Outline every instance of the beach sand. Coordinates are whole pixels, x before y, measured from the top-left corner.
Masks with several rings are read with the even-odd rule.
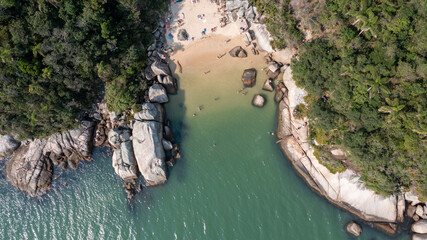
[[[171,20],[170,28],[166,34],[167,36],[170,32],[173,36],[173,39],[167,39],[167,42],[170,47],[185,46],[208,36],[212,34],[211,29],[216,27],[216,31],[214,33],[225,36],[232,37],[236,36],[240,34],[239,30],[238,19],[235,23],[231,20],[229,24],[222,28],[220,26],[220,19],[222,16],[219,10],[219,6],[215,3],[213,3],[209,0],[200,0],[194,3],[190,0],[184,0],[181,2],[172,2],[170,6]],[[178,41],[177,36],[179,29],[185,29],[189,35],[190,40],[194,37],[194,40],[184,41]],[[177,22],[179,19],[183,19],[183,24],[179,27]],[[206,35],[202,36],[201,32],[206,28]]]

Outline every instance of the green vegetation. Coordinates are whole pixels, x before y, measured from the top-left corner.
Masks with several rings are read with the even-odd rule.
[[[108,107],[111,111],[121,112],[134,104],[138,95],[146,85],[140,75],[146,59],[144,47],[152,42],[151,32],[157,27],[155,21],[160,18],[160,10],[167,8],[168,0],[87,0],[70,0],[58,1],[38,0],[34,1],[24,0],[18,1],[0,0],[0,134],[13,133],[22,138],[45,136],[55,132],[73,127],[77,119],[81,118],[83,111],[102,97],[102,93],[104,89]]]
[[[256,7],[258,12],[267,16],[264,20],[268,30],[273,36],[272,47],[280,49],[287,47],[295,47],[302,42],[303,38],[303,34],[297,29],[297,22],[292,14],[292,9],[289,3],[291,0],[251,0],[250,2]]]
[[[298,105],[294,108],[293,115],[296,119],[304,119],[302,118],[307,117],[307,112],[308,110],[305,104],[302,103]]]
[[[426,106],[427,102],[427,62],[426,58],[427,42],[427,3],[423,1],[368,1],[332,0],[327,3],[317,17],[316,26],[322,26],[323,34],[310,42],[301,45],[298,60],[294,59],[292,66],[294,78],[298,86],[305,88],[309,95],[307,99],[318,99],[309,103],[308,115],[310,119],[311,133],[321,145],[339,145],[351,155],[347,156],[361,172],[362,178],[372,190],[386,195],[406,190],[413,186],[417,189],[419,196],[427,198],[427,160],[426,156],[427,116]],[[326,154],[320,147],[317,154],[323,159]],[[327,93],[329,97],[325,103],[321,97]],[[329,162],[325,166],[335,166]]]

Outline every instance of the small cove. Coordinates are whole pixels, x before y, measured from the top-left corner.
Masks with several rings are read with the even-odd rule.
[[[213,47],[204,51],[196,48],[200,55],[212,60],[200,62],[197,57],[190,60],[180,59],[184,72],[178,75],[180,88],[177,95],[170,97],[170,103],[166,104],[166,111],[183,156],[169,172],[168,182],[162,186],[144,189],[132,200],[127,200],[119,179],[111,165],[111,157],[105,148],[95,148],[92,162],[80,164],[77,171],[65,171],[60,178],[53,182],[52,190],[41,200],[30,199],[9,185],[3,177],[0,181],[1,207],[0,219],[1,223],[0,239],[295,239],[356,239],[345,233],[344,224],[355,218],[324,200],[311,190],[295,172],[276,144],[276,137],[267,133],[276,129],[277,105],[273,101],[274,94],[260,89],[266,77],[261,69],[265,67],[262,56],[245,60],[227,58],[216,60],[217,50]],[[255,88],[243,90],[248,94],[243,95],[237,91],[243,86],[240,80],[243,69],[253,67],[259,71]],[[363,224],[364,231],[358,239],[410,239],[405,232],[397,237],[390,237]],[[265,108],[256,108],[251,105],[253,94],[261,93],[268,99]],[[178,52],[173,58],[188,57]]]

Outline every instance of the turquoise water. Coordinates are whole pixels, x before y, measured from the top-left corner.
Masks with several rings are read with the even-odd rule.
[[[178,95],[172,97],[166,108],[177,139],[181,146],[183,158],[170,170],[167,185],[151,188],[145,188],[132,199],[128,200],[121,186],[122,182],[111,167],[111,157],[105,148],[95,148],[92,162],[80,163],[78,171],[56,171],[54,176],[61,175],[53,184],[51,191],[41,199],[30,199],[10,186],[2,176],[0,180],[1,207],[0,216],[0,239],[269,239],[355,239],[345,232],[344,225],[355,217],[332,205],[310,190],[304,182],[294,171],[275,143],[276,139],[266,132],[276,130],[276,105],[273,101],[273,94],[260,91],[262,81],[259,77],[257,86],[245,96],[235,93],[241,86],[239,79],[242,69],[231,69],[219,74],[227,77],[218,84],[218,75],[181,75],[181,89]],[[407,232],[393,238],[363,224],[364,231],[359,239],[411,239]],[[251,106],[252,96],[259,91],[267,97],[267,105],[261,109]],[[201,104],[202,110],[197,109]]]

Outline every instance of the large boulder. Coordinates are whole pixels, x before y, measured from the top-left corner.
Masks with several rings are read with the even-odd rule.
[[[145,103],[141,105],[141,111],[134,114],[135,121],[136,120],[143,121],[152,121],[163,122],[164,118],[164,110],[161,104],[157,103]]]
[[[133,147],[139,170],[144,178],[147,186],[153,186],[162,184],[167,181],[166,175],[165,154],[162,142],[163,129],[161,123],[154,121],[135,121],[133,128]]]
[[[267,80],[265,81],[262,89],[268,91],[272,92],[274,89],[274,87],[272,79],[268,78],[269,79],[265,79]]]
[[[184,29],[180,29],[178,32],[177,36],[178,40],[183,41],[184,41],[188,40],[189,36],[186,30]]]
[[[162,75],[171,75],[171,73],[168,64],[165,63],[161,61],[154,61],[151,65],[151,69],[155,76]]]
[[[159,82],[163,85],[166,90],[168,94],[176,94],[177,90],[177,80],[173,77],[169,75],[167,75],[159,78]]]
[[[245,69],[242,76],[242,79],[241,79],[245,87],[253,87],[255,85],[256,81],[256,76],[257,72],[256,69],[252,68],[250,69]]]
[[[256,95],[255,95],[253,99],[252,104],[257,107],[263,107],[265,103],[265,98],[258,94]]]
[[[14,139],[12,136],[8,135],[0,135],[0,160],[1,160],[8,157],[20,146],[20,142]]]
[[[423,219],[418,221],[413,224],[412,224],[411,228],[412,232],[422,234],[427,234],[427,220]]]
[[[148,93],[150,102],[157,103],[164,103],[168,102],[168,97],[165,89],[162,85],[158,84],[155,84],[149,88],[149,92]]]
[[[238,57],[242,58],[247,57],[247,53],[241,46],[237,46],[235,47],[229,51],[229,54],[233,57]]]
[[[126,129],[121,130],[113,129],[108,134],[110,144],[113,146],[114,151],[112,159],[112,165],[115,170],[116,174],[124,180],[131,180],[137,178],[137,168],[136,161],[134,155],[133,147],[130,135],[130,130]]]
[[[350,234],[357,237],[358,236],[362,233],[362,229],[360,225],[353,221],[350,221],[346,226],[346,231]]]
[[[54,134],[47,138],[30,141],[19,148],[7,164],[6,169],[6,176],[12,185],[32,197],[35,197],[43,194],[50,189],[52,178],[52,159],[65,158],[69,160],[67,165],[72,164],[72,167],[77,167],[79,159],[90,159],[92,148],[94,127],[95,122],[83,121],[78,128],[61,133]]]
[[[249,1],[235,0],[230,0],[226,1],[226,11],[232,11],[239,8],[243,6],[243,4],[248,2]]]

